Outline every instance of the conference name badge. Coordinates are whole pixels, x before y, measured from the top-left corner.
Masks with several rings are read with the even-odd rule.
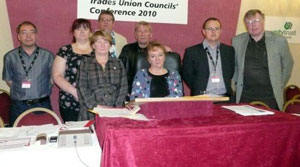
[[[212,83],[219,83],[220,82],[220,78],[217,76],[212,76],[211,79]]]
[[[24,89],[28,88],[27,89],[31,87],[31,81],[23,81],[22,84],[22,88],[26,88]]]

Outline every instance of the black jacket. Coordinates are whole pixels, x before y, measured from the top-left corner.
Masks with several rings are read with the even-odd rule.
[[[186,49],[184,54],[182,72],[183,70],[183,79],[186,83],[189,88],[190,88],[192,96],[200,94],[200,91],[205,91],[206,89],[210,73],[208,61],[206,51],[205,51],[202,43],[195,45]],[[234,74],[235,65],[235,61],[234,56],[235,55],[234,48],[230,46],[220,43],[220,51],[221,57],[220,55],[222,66],[222,71],[225,85],[227,92],[226,96],[232,96],[231,80]]]
[[[132,84],[136,73],[137,71],[137,67],[136,62],[137,64],[137,59],[138,55],[147,56],[147,48],[140,48],[137,42],[133,43],[131,43],[124,46],[119,57],[123,63],[127,73],[128,85],[128,93],[131,93]]]

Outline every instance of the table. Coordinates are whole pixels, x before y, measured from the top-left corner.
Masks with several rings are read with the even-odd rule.
[[[176,118],[168,120],[153,120],[148,122],[138,121],[120,118],[96,118],[96,127],[97,135],[103,150],[101,164],[102,167],[197,167],[221,167],[258,167],[262,166],[267,167],[300,167],[300,119],[299,117],[275,111],[275,115],[263,116],[253,116],[245,117],[223,108],[219,105],[213,105],[212,115],[189,118]]]
[[[1,166],[17,167],[22,166],[39,167],[43,166],[44,167],[66,166],[79,167],[89,166],[96,167],[100,167],[101,150],[96,134],[92,134],[92,139],[93,143],[92,146],[88,146],[64,148],[58,148],[57,143],[50,143],[48,142],[44,145],[40,145],[39,143],[35,143],[29,146],[3,149],[0,149],[0,160]],[[0,138],[4,138],[5,134],[10,135],[16,131],[23,133],[24,132],[28,133],[29,131],[34,132],[27,136],[33,135],[37,135],[35,133],[39,131],[34,129],[41,127],[39,126],[29,126],[31,127],[13,128],[0,128]],[[58,126],[54,126],[54,129],[48,128],[42,130],[43,132],[47,131],[47,137],[51,136],[51,134],[57,135]]]

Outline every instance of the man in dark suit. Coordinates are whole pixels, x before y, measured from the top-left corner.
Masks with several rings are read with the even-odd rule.
[[[203,28],[202,32],[205,38],[203,42],[199,44],[189,47],[185,51],[183,62],[183,78],[187,85],[191,91],[191,95],[212,94],[219,95],[232,96],[231,80],[233,76],[234,72],[235,64],[234,55],[234,51],[233,47],[224,44],[219,41],[222,31],[221,26],[221,22],[216,18],[208,18],[203,24]]]

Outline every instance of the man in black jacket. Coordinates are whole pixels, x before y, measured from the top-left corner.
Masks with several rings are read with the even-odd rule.
[[[136,68],[137,56],[141,54],[145,56],[146,58],[147,52],[147,47],[152,37],[152,30],[151,26],[148,22],[140,21],[142,22],[138,22],[135,26],[135,30],[134,34],[137,41],[133,43],[130,43],[124,46],[119,57],[122,61],[125,67],[127,73],[128,85],[128,92],[130,95],[131,91],[132,83],[137,70]]]
[[[185,50],[183,62],[183,78],[186,83],[191,91],[191,95],[212,94],[230,96],[232,96],[231,80],[233,76],[234,72],[235,63],[234,56],[234,51],[233,47],[224,44],[219,41],[222,31],[221,26],[221,22],[216,18],[208,18],[204,23],[202,32],[205,38],[203,42],[199,44],[190,47]]]

